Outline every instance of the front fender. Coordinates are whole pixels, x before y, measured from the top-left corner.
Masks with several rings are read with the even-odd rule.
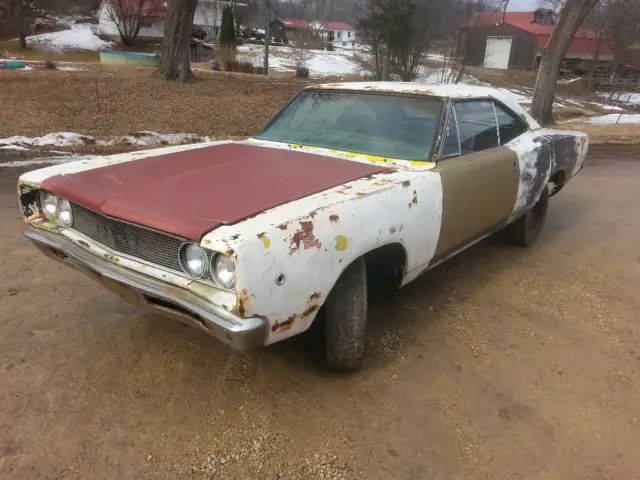
[[[272,343],[306,330],[311,324],[337,280],[350,263],[370,251],[390,243],[400,243],[407,253],[407,272],[422,266],[426,267],[433,256],[437,244],[442,211],[442,190],[439,174],[432,172],[410,172],[405,171],[374,175],[273,209],[235,225],[222,227],[203,238],[203,246],[232,254],[236,265],[238,299],[235,312],[245,317],[259,316],[268,320],[270,328],[267,343]]]

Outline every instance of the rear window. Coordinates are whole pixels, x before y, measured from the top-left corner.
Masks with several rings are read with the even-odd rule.
[[[442,101],[434,98],[387,94],[329,91],[304,91],[275,117],[256,137],[265,140],[306,145],[378,156],[411,160],[426,160],[430,156],[440,120]]]

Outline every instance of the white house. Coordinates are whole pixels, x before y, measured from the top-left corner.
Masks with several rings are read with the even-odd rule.
[[[355,30],[346,23],[340,22],[312,21],[311,24],[311,28],[318,31],[321,31],[321,37],[325,40],[333,42],[336,45],[341,45],[347,47],[353,47],[356,42]]]
[[[103,0],[98,13],[98,21],[101,34],[113,40],[118,41],[120,36],[117,24],[115,20],[120,21],[127,13],[131,16],[140,13],[144,17],[137,38],[144,41],[157,41],[162,39],[164,26],[164,20],[166,11],[165,4],[162,0],[145,0],[141,7],[140,0]],[[220,29],[223,8],[232,3],[219,0],[199,0],[194,16],[194,25],[207,32],[207,39],[211,40],[217,37]],[[246,8],[246,4],[234,2],[235,8]]]

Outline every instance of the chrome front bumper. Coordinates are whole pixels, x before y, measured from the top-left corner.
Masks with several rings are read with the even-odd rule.
[[[268,330],[266,321],[260,318],[243,319],[218,306],[212,304],[192,292],[118,266],[86,251],[63,236],[31,227],[24,235],[47,256],[66,265],[76,268],[123,298],[138,305],[149,308],[161,314],[200,329],[236,349],[245,350],[264,345]]]

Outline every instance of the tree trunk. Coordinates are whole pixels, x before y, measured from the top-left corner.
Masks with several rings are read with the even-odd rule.
[[[567,1],[554,28],[548,43],[543,52],[534,90],[530,113],[541,125],[547,125],[553,122],[553,105],[555,94],[555,90],[562,62],[574,36],[586,16],[598,0],[567,0]]]
[[[27,48],[25,29],[25,20],[23,16],[23,13],[20,6],[18,6],[18,12],[17,19],[19,27],[19,48],[22,50],[26,50]]]
[[[19,38],[19,48],[22,50],[26,50],[27,48],[26,38],[24,30],[22,26],[20,27]]]
[[[383,64],[382,81],[388,81],[389,79],[390,63],[390,58],[391,52],[390,48],[386,45],[385,44],[384,57]]]
[[[599,52],[601,44],[602,34],[603,34],[602,30],[598,30],[598,36],[596,42],[595,51],[593,55],[593,61],[589,72],[588,79],[588,91],[594,91],[595,83],[595,75],[597,70],[599,59]]]
[[[157,73],[167,80],[177,80],[183,82],[188,82],[196,80],[191,71],[190,52],[190,44],[194,13],[197,6],[198,0],[169,0],[165,17],[163,37],[161,58]]]

